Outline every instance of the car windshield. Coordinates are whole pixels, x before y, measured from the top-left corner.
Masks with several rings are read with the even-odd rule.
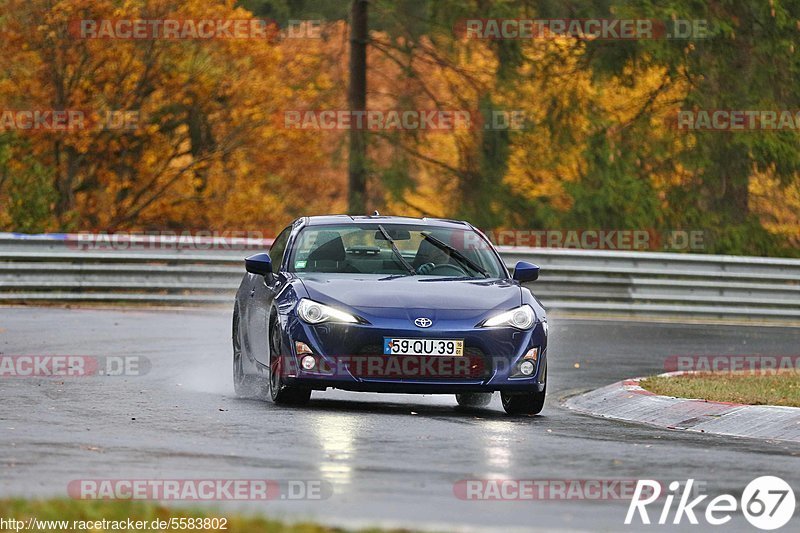
[[[372,223],[368,224],[322,225],[309,226],[303,229],[295,243],[289,264],[289,271],[299,273],[341,273],[393,275],[422,275],[448,277],[497,278],[506,276],[503,267],[494,251],[485,239],[472,229],[447,228],[431,226]]]

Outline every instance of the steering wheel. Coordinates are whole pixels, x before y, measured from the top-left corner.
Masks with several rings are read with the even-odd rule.
[[[464,269],[457,265],[447,263],[445,264],[434,265],[433,263],[426,263],[417,268],[417,272],[420,274],[436,275],[440,273],[446,275],[450,271],[449,273],[461,276],[467,276],[468,274]]]

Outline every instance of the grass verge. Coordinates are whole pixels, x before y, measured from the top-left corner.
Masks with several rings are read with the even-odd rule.
[[[0,507],[0,531],[62,531],[72,532],[101,531],[132,531],[142,532],[191,530],[200,531],[223,531],[227,533],[345,533],[347,530],[310,523],[287,524],[266,518],[235,515],[207,510],[184,508],[168,508],[152,502],[130,501],[96,501],[63,499],[45,500],[1,499]],[[128,519],[147,523],[144,528],[127,528]],[[168,523],[174,519],[174,527],[154,527],[154,520]],[[216,527],[198,527],[204,524],[197,519],[210,519],[205,525],[212,526],[210,520],[217,519]],[[25,522],[26,527],[14,526],[9,519]],[[35,519],[39,522],[32,529],[27,527],[29,519]],[[360,533],[379,533],[386,530],[368,529]],[[114,530],[111,521],[123,526]],[[99,521],[107,520],[105,530]],[[196,527],[189,527],[190,519]],[[226,522],[223,529],[222,519]],[[49,523],[44,521],[59,521]]]
[[[687,374],[670,377],[655,376],[640,381],[640,386],[649,391],[659,395],[703,399],[711,401],[726,402],[755,405],[771,405],[800,407],[800,373],[791,371],[770,374],[738,373],[705,373]]]

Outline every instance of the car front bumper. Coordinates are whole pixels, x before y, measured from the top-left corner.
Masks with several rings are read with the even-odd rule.
[[[399,393],[440,394],[499,391],[525,393],[545,390],[547,358],[547,332],[542,322],[537,322],[532,329],[521,331],[510,327],[496,328],[461,327],[457,324],[446,324],[435,331],[374,325],[328,323],[313,326],[306,324],[292,314],[283,317],[284,353],[288,364],[282,365],[285,383],[320,390],[335,388],[353,391]],[[406,357],[382,354],[384,337],[455,339],[463,339],[468,363],[452,358],[462,371],[467,363],[473,370],[469,372],[419,372],[422,363],[409,365],[415,372],[387,372],[387,368],[392,366],[389,358]],[[302,368],[301,359],[305,354],[297,354],[296,342],[304,343],[310,349],[318,364],[310,371]],[[536,348],[535,370],[529,377],[521,374],[519,365],[532,348]],[[428,365],[436,369],[454,368],[440,357],[431,356],[435,361],[422,357]],[[370,365],[364,361],[376,362],[375,372],[362,370]]]

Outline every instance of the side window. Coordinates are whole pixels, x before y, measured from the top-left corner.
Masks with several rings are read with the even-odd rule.
[[[291,233],[291,225],[282,231],[276,238],[273,243],[268,252],[273,266],[273,272],[277,272],[280,268],[289,237]]]

